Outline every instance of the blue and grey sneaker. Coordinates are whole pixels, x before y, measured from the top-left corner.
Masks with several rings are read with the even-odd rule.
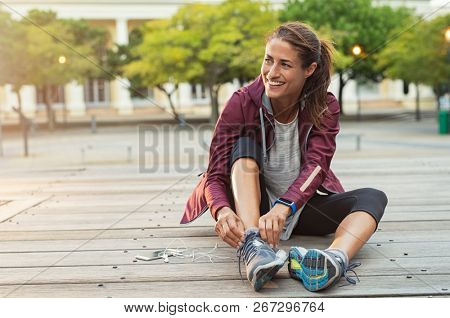
[[[348,261],[343,253],[335,250],[325,250],[311,249],[306,251],[303,249],[299,252],[298,248],[291,248],[289,260],[289,272],[291,277],[302,282],[306,289],[310,291],[317,291],[325,289],[339,281],[341,277],[345,277],[350,284],[356,284],[356,281],[348,275],[348,272],[353,272],[358,280],[359,282],[359,279],[353,269],[361,265],[361,263],[354,263],[348,266]],[[299,259],[298,255],[301,255]]]
[[[288,269],[291,277],[295,278],[301,276],[302,269],[301,264],[306,253],[307,253],[307,249],[306,249],[302,247],[292,247],[290,248],[288,260],[289,259],[288,265]]]
[[[245,234],[245,240],[242,246],[238,249],[237,253],[239,258],[239,271],[241,274],[240,262],[243,257],[246,266],[247,277],[250,282],[256,291],[260,290],[266,282],[270,281],[285,263],[287,259],[287,255],[286,252],[280,249],[273,249],[265,242],[261,238],[258,229],[248,229]]]

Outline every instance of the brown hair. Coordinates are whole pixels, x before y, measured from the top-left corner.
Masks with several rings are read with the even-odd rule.
[[[317,63],[317,67],[312,75],[306,79],[305,83],[300,96],[300,103],[304,103],[307,105],[305,109],[311,122],[317,127],[320,128],[320,119],[327,110],[327,90],[331,80],[332,60],[333,45],[329,42],[325,40],[320,40],[312,28],[304,23],[298,22],[289,22],[283,24],[276,28],[272,34],[268,37],[267,42],[276,38],[288,42],[298,52],[298,56],[302,63],[304,69],[311,65],[314,61]]]

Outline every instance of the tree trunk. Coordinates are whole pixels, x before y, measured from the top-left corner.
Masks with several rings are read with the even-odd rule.
[[[19,118],[19,124],[22,130],[23,137],[24,151],[24,156],[28,158],[28,124],[27,120],[23,114],[22,111],[22,101],[20,93],[20,88],[22,87],[14,87],[13,91],[16,93],[18,100],[18,109],[17,107]]]
[[[48,124],[48,130],[53,131],[55,127],[55,119],[54,112],[52,106],[53,100],[51,92],[51,87],[49,86],[44,86],[44,100],[46,109]]]
[[[420,99],[419,88],[419,84],[417,83],[415,83],[416,92],[415,109],[415,117],[416,121],[420,121],[421,120],[420,105]]]
[[[163,92],[166,96],[169,102],[169,105],[174,116],[174,119],[178,122],[176,123],[180,123],[180,119],[178,114],[175,108],[173,103],[172,98],[173,93],[177,90],[178,86],[177,84],[175,87],[175,89],[170,92],[169,92],[161,85],[157,85],[156,87]]]
[[[22,127],[23,123],[23,119],[21,115],[19,114],[22,114],[22,101],[20,93],[20,87],[18,87],[13,89],[13,92],[16,93],[18,101],[19,119],[19,123]]]
[[[344,74],[340,72],[339,75],[339,87],[338,96],[338,100],[340,107],[340,111],[341,115],[344,115],[343,108],[343,91],[344,87],[346,84],[346,82],[343,77]]]
[[[217,89],[214,89],[214,85],[208,84],[208,88],[210,97],[211,107],[211,119],[210,117],[211,123],[215,125],[219,117],[219,113],[218,96],[219,85]]]
[[[172,99],[173,92],[166,94],[169,101],[169,103],[173,116],[174,114],[174,119],[179,123],[180,121],[179,116],[175,109]]]

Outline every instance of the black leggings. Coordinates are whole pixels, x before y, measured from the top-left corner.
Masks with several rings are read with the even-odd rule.
[[[299,221],[293,233],[304,235],[325,235],[334,233],[339,225],[346,216],[356,211],[364,211],[371,215],[376,221],[377,227],[383,215],[388,200],[384,192],[371,188],[362,188],[346,192],[323,195],[316,193],[309,199],[300,215]],[[260,209],[261,215],[266,214],[271,208],[267,194],[262,167],[261,147],[252,139],[248,137],[241,137],[235,144],[231,155],[230,166],[237,160],[241,158],[250,158],[256,161],[260,169],[260,174],[259,178],[260,182],[261,200]],[[234,204],[233,196],[230,188],[228,194],[233,210]]]

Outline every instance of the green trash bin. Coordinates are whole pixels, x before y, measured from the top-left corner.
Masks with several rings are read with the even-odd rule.
[[[450,114],[448,110],[442,110],[440,111],[439,112],[439,134],[447,134],[450,132],[449,128],[450,124]]]

